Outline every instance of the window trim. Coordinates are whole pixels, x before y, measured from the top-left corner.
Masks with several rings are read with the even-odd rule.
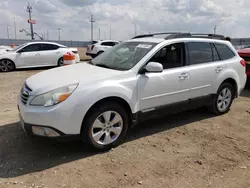
[[[213,61],[214,62],[222,61],[220,55],[217,50],[217,49],[214,44],[215,43],[210,43],[212,49]],[[219,58],[219,60],[215,60],[214,57],[214,55],[213,46],[215,50],[216,51]]]
[[[187,63],[187,55],[186,46],[186,42],[182,41],[183,42],[174,42],[166,44],[162,46],[153,53],[145,62],[138,70],[138,73],[136,74],[141,74],[141,72],[144,68],[150,61],[159,51],[160,50],[165,47],[171,45],[181,43],[184,45],[184,49],[183,47],[184,52],[183,57],[185,57],[182,62],[180,67],[169,68],[167,69],[163,69],[163,72],[169,70],[171,70],[179,68],[185,67]],[[152,51],[154,49],[153,47]]]
[[[209,63],[214,62],[213,53],[213,52],[210,42],[198,41],[187,41],[186,44],[187,42],[186,47],[187,45],[187,50],[188,62],[187,66],[195,66]],[[211,62],[207,62],[196,64],[191,64],[190,56],[190,52],[189,43],[205,43],[209,44],[210,48],[211,48],[212,56],[212,61]]]

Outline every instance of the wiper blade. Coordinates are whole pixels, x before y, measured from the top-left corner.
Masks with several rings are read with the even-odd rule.
[[[114,69],[113,68],[107,65],[103,64],[94,64],[97,66],[110,69]]]

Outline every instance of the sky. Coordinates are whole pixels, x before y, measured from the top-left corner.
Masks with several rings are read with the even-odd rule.
[[[95,21],[94,26],[94,39],[99,40],[99,27],[101,32],[101,39],[109,39],[111,33],[111,38],[117,40],[124,40],[132,37],[136,34],[143,34],[156,32],[173,31],[207,33],[213,33],[215,24],[217,27],[216,32],[231,37],[250,37],[250,25],[248,21],[250,17],[250,0],[27,0],[0,0],[0,38],[7,38],[7,26],[9,31],[9,37],[14,39],[15,35],[14,22],[15,20],[18,39],[26,39],[29,37],[19,31],[20,29],[31,30],[27,22],[28,16],[26,9],[28,1],[32,7],[32,19],[37,20],[33,30],[41,36],[44,35],[45,39],[58,40],[59,33],[57,28],[60,28],[61,40],[72,40],[89,41],[91,37],[91,25],[89,21],[92,13]]]

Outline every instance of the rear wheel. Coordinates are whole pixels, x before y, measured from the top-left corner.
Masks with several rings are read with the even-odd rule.
[[[59,67],[64,65],[63,57],[58,60],[58,65]]]
[[[218,91],[216,95],[213,99],[211,108],[212,108],[213,113],[215,113],[217,115],[221,115],[227,113],[230,109],[230,108],[235,96],[235,92],[236,92],[233,86],[229,83],[223,83],[218,90]]]
[[[119,104],[113,103],[106,103],[93,108],[86,118],[84,122],[81,136],[84,141],[89,146],[97,150],[107,150],[112,148],[120,144],[124,139],[127,133],[128,129],[128,116],[126,112]]]
[[[15,69],[15,65],[12,61],[7,59],[4,59],[0,61],[0,71],[3,72],[9,72],[14,70]]]

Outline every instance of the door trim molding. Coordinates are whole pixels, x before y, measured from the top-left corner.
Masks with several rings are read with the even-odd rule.
[[[190,90],[188,89],[184,89],[186,90],[182,90],[168,93],[157,95],[155,95],[147,97],[142,98],[141,100],[147,100],[161,97],[168,96],[176,94],[185,93],[183,92],[187,92]]]

